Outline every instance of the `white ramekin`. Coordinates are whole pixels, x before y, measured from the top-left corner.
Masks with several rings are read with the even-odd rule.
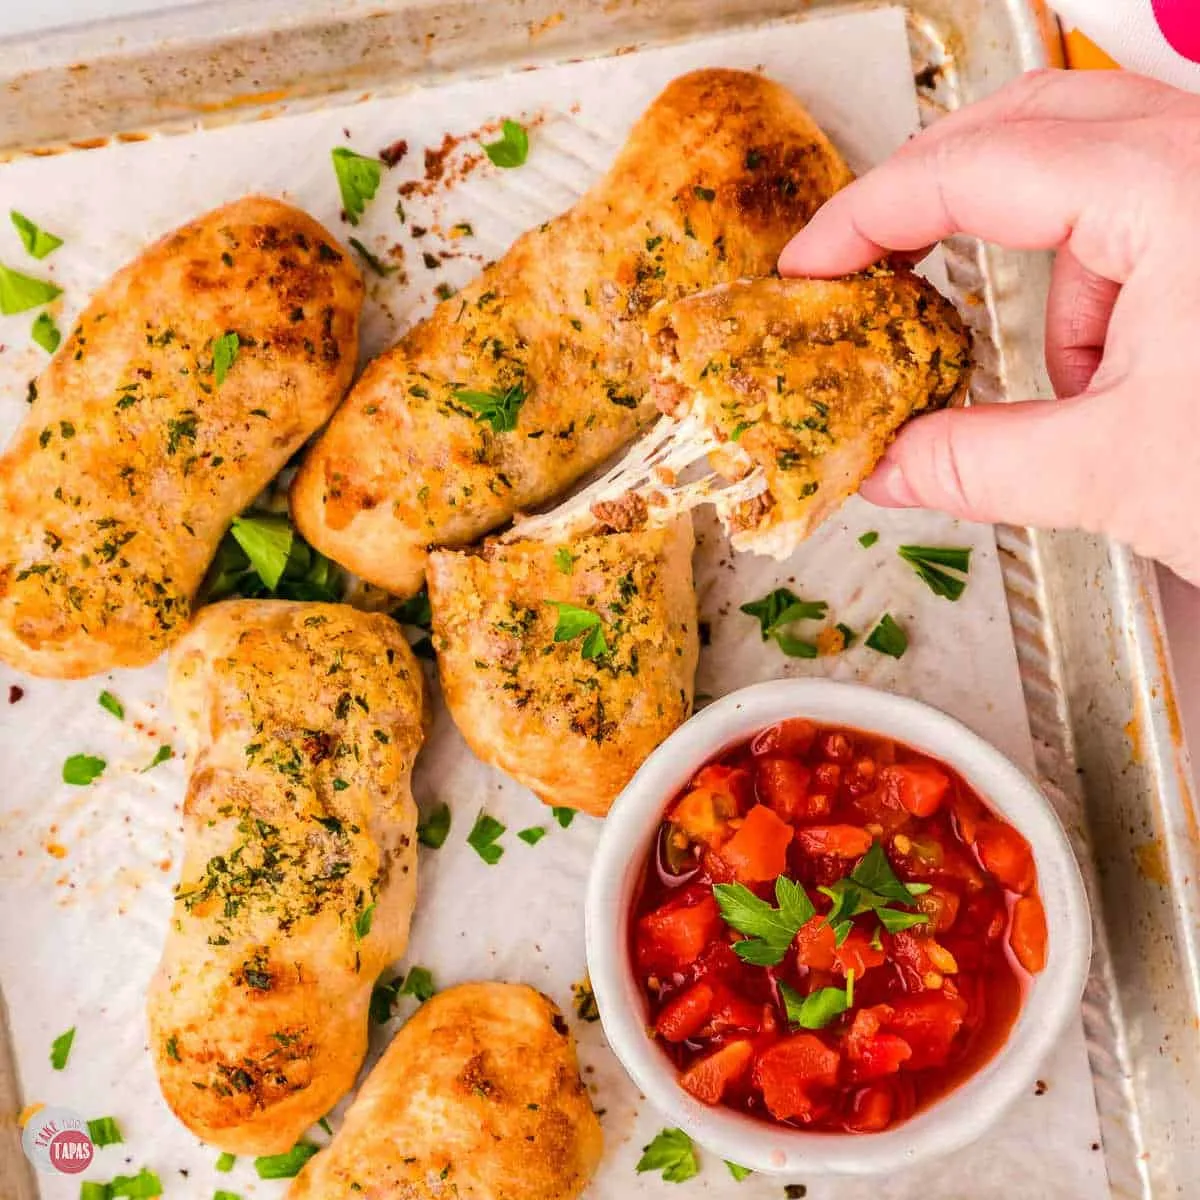
[[[647,759],[609,812],[591,871],[586,901],[586,949],[590,976],[607,1040],[630,1076],[663,1117],[720,1157],[762,1173],[824,1172],[851,1175],[881,1174],[953,1151],[979,1137],[1013,1100],[1032,1086],[1040,1065],[1078,1012],[1090,960],[1091,926],[1086,895],[1076,861],[1057,817],[1037,787],[1003,755],[956,720],[918,701],[859,685],[808,679],[772,681],[744,688],[719,699],[684,724]],[[894,1129],[872,1134],[826,1134],[776,1127],[725,1108],[702,1105],[679,1087],[674,1066],[647,1033],[645,1009],[629,960],[628,915],[639,872],[667,804],[702,764],[754,733],[791,716],[847,726],[890,737],[952,765],[997,812],[1023,833],[1032,846],[1048,928],[1048,963],[1032,983],[1020,1015],[1003,1048],[981,1070],[937,1103]]]

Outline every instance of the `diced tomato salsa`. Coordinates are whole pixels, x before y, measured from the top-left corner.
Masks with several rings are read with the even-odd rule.
[[[860,731],[795,719],[773,726],[704,767],[669,807],[643,873],[629,928],[631,958],[648,1008],[648,1026],[678,1068],[681,1086],[707,1104],[721,1104],[782,1124],[823,1131],[871,1132],[893,1127],[934,1102],[983,1065],[1003,1043],[1017,1015],[1028,979],[1046,964],[1046,925],[1030,846],[1019,832],[997,817],[953,769],[903,745]]]

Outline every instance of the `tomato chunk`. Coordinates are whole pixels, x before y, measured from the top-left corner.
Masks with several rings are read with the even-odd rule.
[[[782,820],[768,807],[757,803],[747,814],[740,828],[720,850],[721,856],[739,881],[744,883],[772,881],[785,871],[787,864],[787,851],[793,835],[792,827]]]
[[[950,780],[947,775],[932,764],[922,762],[889,765],[880,771],[880,781],[887,799],[915,816],[926,817],[933,815],[941,806],[950,786]]]
[[[1044,909],[1041,901],[1035,894],[1018,899],[1013,910],[1010,944],[1017,959],[1024,968],[1031,973],[1038,973],[1045,967],[1047,955],[1047,929]]]
[[[893,1005],[894,1013],[887,1023],[887,1029],[901,1038],[910,1046],[912,1053],[906,1064],[910,1069],[917,1070],[945,1065],[953,1044],[965,1020],[967,1009],[966,1002],[960,998],[951,996],[942,991],[929,991],[897,1000]]]
[[[768,1110],[779,1120],[795,1119],[808,1122],[822,1110],[819,1100],[820,1089],[833,1087],[837,1081],[840,1054],[812,1034],[794,1034],[776,1043],[758,1056],[754,1068],[754,1082],[761,1091]]]
[[[997,821],[983,821],[977,827],[975,848],[983,867],[1007,888],[1022,894],[1027,893],[1034,886],[1035,870],[1031,848],[1025,838],[1011,826]]]
[[[754,1053],[753,1044],[747,1040],[739,1040],[730,1042],[695,1062],[680,1077],[681,1086],[693,1096],[705,1103],[714,1104],[719,1102],[728,1087],[742,1077],[749,1066]]]
[[[709,941],[719,934],[722,924],[715,900],[710,893],[689,907],[679,906],[662,908],[641,918],[637,925],[636,948],[639,967],[646,972],[657,971],[671,973],[682,971],[697,959]]]
[[[655,1032],[666,1041],[681,1042],[690,1038],[704,1026],[712,1013],[715,997],[714,987],[705,982],[700,982],[674,997],[664,1006],[655,1023]]]
[[[711,1036],[734,1029],[758,1032],[763,1028],[765,1006],[747,999],[732,991],[729,987],[719,984],[715,987],[715,994],[709,1020],[704,1027],[704,1036]]]
[[[852,1131],[865,1133],[880,1131],[887,1128],[891,1122],[894,1105],[894,1096],[891,1088],[886,1085],[875,1084],[857,1091],[852,1101],[851,1112],[846,1124]]]
[[[810,793],[812,774],[808,767],[793,760],[780,758],[764,758],[757,764],[757,788],[759,799],[786,820],[793,821],[827,816],[832,809],[828,796],[813,797]]]
[[[860,857],[869,850],[873,840],[872,835],[866,830],[857,826],[844,824],[810,826],[796,831],[796,839],[805,853],[814,856],[825,856],[849,859]]]
[[[763,731],[755,737],[751,745],[751,751],[755,756],[774,755],[789,757],[800,757],[808,754],[814,743],[817,731],[813,723],[802,718],[793,718],[781,722]]]

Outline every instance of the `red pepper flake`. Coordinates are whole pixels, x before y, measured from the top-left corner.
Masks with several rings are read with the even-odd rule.
[[[378,151],[378,156],[388,168],[392,168],[402,161],[407,154],[409,149],[407,139],[399,139]]]

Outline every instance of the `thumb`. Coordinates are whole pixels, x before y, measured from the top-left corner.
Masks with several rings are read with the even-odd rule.
[[[903,429],[861,491],[866,499],[882,506],[933,508],[973,521],[1044,527],[1097,527],[1106,506],[1103,489],[1105,456],[1094,408],[1088,413],[1088,396],[1066,401],[1034,401],[943,411],[919,417]]]

